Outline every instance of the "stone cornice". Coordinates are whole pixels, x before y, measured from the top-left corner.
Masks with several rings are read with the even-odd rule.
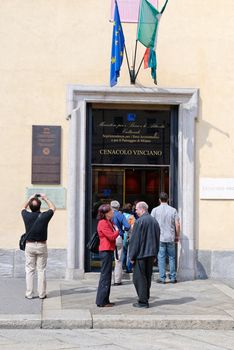
[[[106,103],[115,103],[122,104],[120,103],[145,104],[156,104],[179,105],[183,105],[183,108],[189,109],[193,109],[193,116],[196,117],[198,112],[196,108],[198,101],[199,89],[195,88],[164,88],[134,87],[117,87],[113,88],[101,86],[68,85],[68,94],[67,96],[69,108],[68,114],[71,114],[72,110],[78,106],[80,102],[93,103],[99,102]]]

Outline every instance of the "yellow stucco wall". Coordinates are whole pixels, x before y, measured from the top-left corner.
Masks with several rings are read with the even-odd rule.
[[[3,216],[0,227],[0,248],[17,248],[19,235],[24,231],[19,211],[25,199],[25,188],[31,185],[31,125],[62,125],[62,179],[61,186],[67,187],[67,173],[68,125],[66,118],[66,84],[109,85],[109,67],[112,27],[109,21],[110,9],[110,0],[6,0],[0,0],[0,45],[1,49],[0,62],[0,104],[1,108],[0,129],[0,190],[1,196],[0,209]],[[234,221],[234,201],[199,201],[199,177],[234,177],[234,120],[233,116],[234,58],[234,0],[225,0],[225,4],[217,0],[169,0],[168,6],[161,20],[158,41],[158,82],[160,87],[196,87],[200,89],[200,110],[197,123],[196,136],[196,215],[197,248],[202,249],[234,249],[234,240],[232,236]],[[49,246],[55,248],[66,248],[67,230],[66,210],[58,210],[50,225]],[[130,58],[134,47],[136,25],[125,23],[124,28]],[[137,85],[153,86],[150,76],[150,72],[141,70]],[[129,86],[129,79],[125,59],[118,85]],[[139,58],[144,50],[139,48]],[[160,0],[159,6],[165,2]]]

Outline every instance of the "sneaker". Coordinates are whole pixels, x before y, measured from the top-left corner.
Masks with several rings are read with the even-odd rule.
[[[25,296],[26,299],[32,300],[34,297],[31,297]]]
[[[166,283],[165,280],[157,279],[156,282],[160,284],[165,284]]]
[[[39,299],[43,299],[47,298],[47,295],[43,296],[45,297],[39,297]]]
[[[170,283],[174,284],[178,282],[177,281],[176,279],[174,280],[170,280]]]
[[[118,282],[120,283],[115,283],[112,285],[117,286],[122,285],[122,282]]]

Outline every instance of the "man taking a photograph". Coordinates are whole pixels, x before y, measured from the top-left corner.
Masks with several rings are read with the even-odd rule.
[[[36,269],[38,274],[38,294],[40,299],[46,298],[46,274],[45,276],[48,255],[47,250],[47,232],[48,224],[52,217],[56,209],[54,204],[47,198],[45,194],[35,194],[29,198],[23,206],[21,214],[24,222],[27,236],[26,243],[25,253],[26,263],[25,267],[26,273],[26,292],[25,297],[28,299],[33,299],[34,297],[33,282]],[[47,205],[49,209],[47,211],[43,212],[40,211],[41,205],[41,200],[43,200]],[[29,207],[30,211],[27,210]]]

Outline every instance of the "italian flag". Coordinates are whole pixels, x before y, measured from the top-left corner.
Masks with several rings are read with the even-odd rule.
[[[156,59],[156,55],[155,50],[154,50],[151,48],[147,48],[144,55],[144,68],[151,68],[151,75],[153,79],[155,84],[157,84],[156,75],[157,63]]]
[[[157,37],[158,27],[160,20],[161,16],[165,9],[168,2],[168,0],[166,0],[162,9],[160,12],[147,0],[141,0],[141,5],[139,13],[139,17],[137,33],[137,40],[139,41],[147,48],[144,55],[144,68],[151,68],[151,75],[156,84],[156,71],[157,65],[155,49],[156,50]]]

